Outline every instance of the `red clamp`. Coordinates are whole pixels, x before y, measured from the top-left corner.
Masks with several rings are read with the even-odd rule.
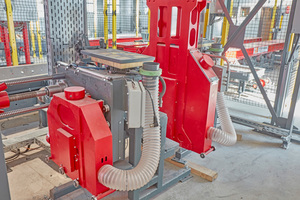
[[[8,108],[10,106],[10,102],[8,94],[6,91],[3,91],[7,89],[7,85],[4,83],[0,83],[0,114],[1,113],[5,112],[2,110],[1,109]]]

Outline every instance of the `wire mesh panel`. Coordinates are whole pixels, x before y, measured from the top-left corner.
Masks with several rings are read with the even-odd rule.
[[[116,9],[117,19],[117,30],[118,38],[131,37],[135,37],[137,31],[139,36],[143,34],[148,34],[148,9],[146,0],[116,0],[116,4],[117,10]],[[104,37],[104,0],[87,0],[87,12],[88,32],[88,36],[91,40],[93,38]],[[112,0],[107,0],[108,4],[107,6],[108,10],[108,30],[109,34],[112,34]]]
[[[244,44],[263,86],[272,104],[274,104],[277,88],[278,79],[280,70],[281,58],[284,47],[292,0],[281,1],[273,0],[271,1],[267,1],[261,9],[257,13],[247,26],[245,33]],[[251,105],[262,107],[266,107],[266,104],[260,91],[249,68],[249,66],[241,50],[236,48],[231,48],[226,52],[226,56],[233,63],[232,68],[230,86],[226,94],[228,99]],[[232,10],[231,14],[233,22],[239,27],[256,5],[258,1],[254,0],[233,0]],[[217,37],[221,35],[213,35]]]
[[[15,0],[11,2],[12,6],[13,22],[14,26],[16,43],[18,62],[19,64],[42,63],[47,62],[47,58],[46,37],[45,31],[44,12],[43,0]],[[12,44],[9,37],[8,24],[6,6],[4,1],[0,1],[0,40],[0,66],[12,65],[11,61],[12,55]]]

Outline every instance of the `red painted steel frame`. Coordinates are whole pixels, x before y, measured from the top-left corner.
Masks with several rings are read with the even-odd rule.
[[[129,42],[133,42],[138,41],[144,39],[141,37],[131,37],[129,38],[118,38],[117,41],[118,43]],[[98,46],[100,45],[99,40],[99,39],[97,40],[89,40],[90,44],[90,46]],[[108,41],[109,47],[112,47],[112,39],[109,39]]]
[[[98,182],[98,170],[105,164],[113,165],[112,144],[112,135],[102,111],[103,102],[98,102],[88,97],[85,97],[80,100],[67,100],[64,93],[54,94],[54,97],[48,109],[48,117],[51,153],[51,159],[64,170],[67,175],[74,180],[78,180],[81,186],[85,188],[95,196],[109,194],[109,189]]]
[[[284,48],[284,40],[271,40],[267,41],[263,41],[253,42],[249,42],[244,45],[250,57],[262,55],[267,54],[274,52],[283,50]],[[236,48],[229,48],[229,50],[225,54],[227,58],[232,59],[237,59],[239,60],[244,59],[244,56],[241,50]]]
[[[9,40],[9,35],[8,31],[6,27],[0,26],[1,36],[1,40],[4,44],[4,48],[6,59],[7,66],[12,66],[12,63],[11,54]]]
[[[29,41],[28,29],[27,24],[26,22],[23,22],[23,34],[24,48],[25,54],[26,64],[31,64],[30,50]]]
[[[162,111],[167,113],[169,118],[167,132],[167,137],[179,142],[182,147],[198,153],[202,153],[211,149],[211,140],[207,139],[207,129],[213,126],[214,122],[218,85],[218,81],[217,77],[211,68],[205,69],[200,65],[199,60],[203,57],[197,48],[199,21],[200,12],[206,7],[206,0],[189,0],[185,1],[179,0],[148,0],[148,6],[151,11],[151,18],[150,41],[149,46],[143,53],[156,57],[156,62],[160,63],[167,86],[167,91],[163,99],[163,104]],[[173,6],[178,8],[177,25],[177,30],[175,35],[171,37],[172,11]]]

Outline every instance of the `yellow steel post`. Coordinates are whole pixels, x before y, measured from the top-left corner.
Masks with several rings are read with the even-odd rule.
[[[204,26],[203,38],[207,38],[206,37],[207,28],[210,17],[210,2],[209,4],[208,2],[207,7],[205,15]]]
[[[33,54],[33,58],[36,58],[36,53],[35,38],[34,31],[32,30],[34,30],[33,26],[33,22],[31,20],[30,23],[30,32],[31,38],[32,48]]]
[[[94,11],[93,9],[94,13],[94,38],[97,38],[97,0],[94,0]]]
[[[151,13],[149,7],[148,9],[148,41],[151,41],[150,40],[150,35],[151,21]],[[150,42],[148,42],[148,43],[149,43]]]
[[[42,59],[43,58],[42,45],[41,38],[40,29],[40,25],[38,20],[36,23],[37,34],[37,38],[39,50],[39,58]]]
[[[17,66],[18,64],[18,54],[16,42],[15,31],[13,18],[13,14],[12,9],[11,0],[5,0],[6,8],[7,19],[9,35],[10,43],[12,50],[12,56],[13,66]]]
[[[108,44],[108,12],[107,8],[107,6],[108,8],[107,3],[108,5],[107,0],[104,0],[104,39],[106,46],[107,49],[109,45]]]
[[[281,16],[279,28],[281,31],[283,22],[284,15],[283,13]]]
[[[273,29],[275,24],[276,18],[277,4],[278,0],[275,0],[275,4],[273,9],[272,18],[271,24],[270,27],[269,40],[272,40],[273,38]]]
[[[112,27],[112,45],[113,49],[117,49],[117,44],[116,46],[117,38],[117,18],[116,14],[117,16],[116,9],[116,0],[112,0],[112,24],[113,22]]]
[[[293,48],[294,38],[295,34],[293,33],[292,32],[290,39],[289,47],[288,51],[291,52]]]
[[[139,0],[136,0],[136,37],[140,36],[139,35]]]
[[[225,16],[223,21],[222,36],[221,43],[224,47],[227,42],[229,32],[229,28],[230,26],[228,20],[226,18]],[[230,8],[229,12],[230,16],[232,16],[233,8],[233,0],[231,0]],[[221,63],[222,67],[224,65],[224,61],[222,58]]]

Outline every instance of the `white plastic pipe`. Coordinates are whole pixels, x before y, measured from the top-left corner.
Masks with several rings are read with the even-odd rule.
[[[208,137],[213,141],[226,146],[231,146],[237,143],[237,136],[231,119],[227,108],[225,104],[224,95],[224,93],[218,93],[217,102],[217,112],[219,117],[222,130],[212,127],[208,130]]]
[[[153,107],[152,102],[150,96],[147,92],[146,102],[145,123],[143,126],[143,149],[140,161],[138,165],[134,168],[130,170],[122,170],[114,167],[110,165],[106,165],[101,168],[98,173],[98,178],[99,182],[107,187],[115,190],[124,191],[130,191],[138,189],[144,186],[151,180],[155,173],[158,167],[160,157],[161,145],[160,121],[159,112],[159,104],[158,106],[159,97],[158,93],[159,93],[158,87],[159,87],[158,77],[149,77],[143,76],[143,82],[144,86],[150,93],[153,98],[155,113],[158,121],[159,127],[153,127],[154,119]]]

